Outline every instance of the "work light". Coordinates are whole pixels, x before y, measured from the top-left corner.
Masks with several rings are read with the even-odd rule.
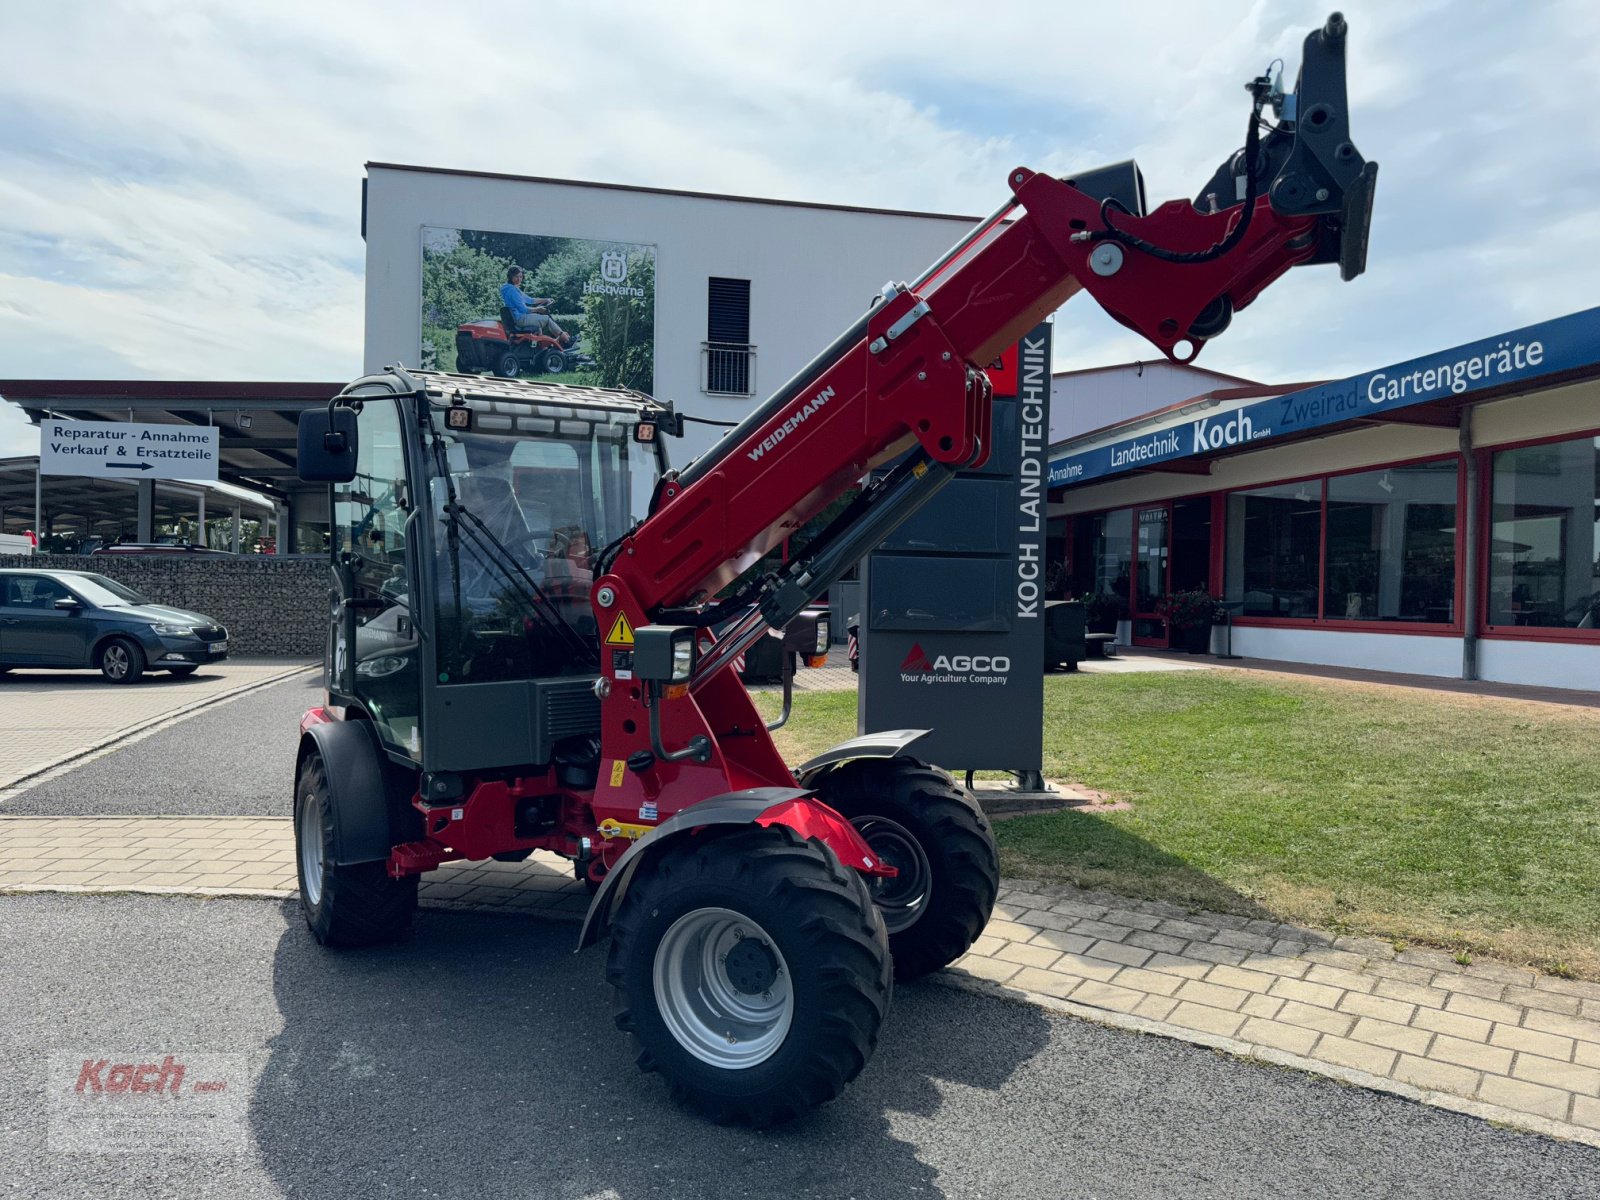
[[[644,625],[635,630],[635,650],[634,669],[640,679],[673,685],[687,682],[691,677],[697,657],[697,630],[691,626]]]

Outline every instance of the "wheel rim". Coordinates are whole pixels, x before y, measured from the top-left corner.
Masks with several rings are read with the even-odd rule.
[[[106,674],[113,679],[119,680],[125,677],[128,673],[130,665],[130,660],[127,650],[123,647],[115,644],[105,649],[103,657],[103,664]]]
[[[769,1059],[781,1046],[792,1023],[794,1005],[791,978],[781,951],[764,929],[738,912],[721,908],[703,908],[686,913],[669,928],[656,949],[653,973],[654,991],[659,1012],[670,1033],[683,1048],[701,1061],[724,1070],[749,1069]]]
[[[874,900],[883,917],[887,931],[892,935],[908,928],[918,920],[928,905],[933,888],[931,867],[919,841],[901,825],[887,818],[867,815],[851,822],[872,849],[880,861],[896,868],[898,873],[894,878],[881,880],[874,894]]]
[[[315,801],[315,796],[307,793],[301,804],[298,825],[299,858],[306,904],[314,908],[320,903],[324,868],[322,828],[319,805]]]

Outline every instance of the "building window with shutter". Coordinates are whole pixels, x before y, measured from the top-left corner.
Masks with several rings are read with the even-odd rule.
[[[702,344],[702,390],[709,394],[752,395],[755,389],[755,347],[750,341],[750,280],[712,277],[708,281],[708,308],[707,339]]]

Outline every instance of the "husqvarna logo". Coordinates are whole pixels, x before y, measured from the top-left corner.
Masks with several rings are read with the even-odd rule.
[[[1002,655],[969,655],[965,654],[929,656],[919,643],[913,643],[900,668],[902,682],[912,682],[928,684],[957,683],[992,685],[1006,684],[1011,665],[1009,657]]]
[[[601,254],[600,271],[601,277],[606,283],[617,284],[623,283],[627,279],[628,269],[626,254],[621,251],[606,251]]]

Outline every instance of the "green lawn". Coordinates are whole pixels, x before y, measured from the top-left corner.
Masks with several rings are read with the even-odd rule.
[[[996,826],[1007,876],[1071,881],[1086,887],[1450,947],[1600,978],[1600,711],[1234,671],[1055,676],[1046,682],[1046,775],[1085,784],[1133,805],[1125,811],[1059,813],[1013,819]],[[793,759],[854,734],[853,693],[797,696],[795,718],[778,737]]]

